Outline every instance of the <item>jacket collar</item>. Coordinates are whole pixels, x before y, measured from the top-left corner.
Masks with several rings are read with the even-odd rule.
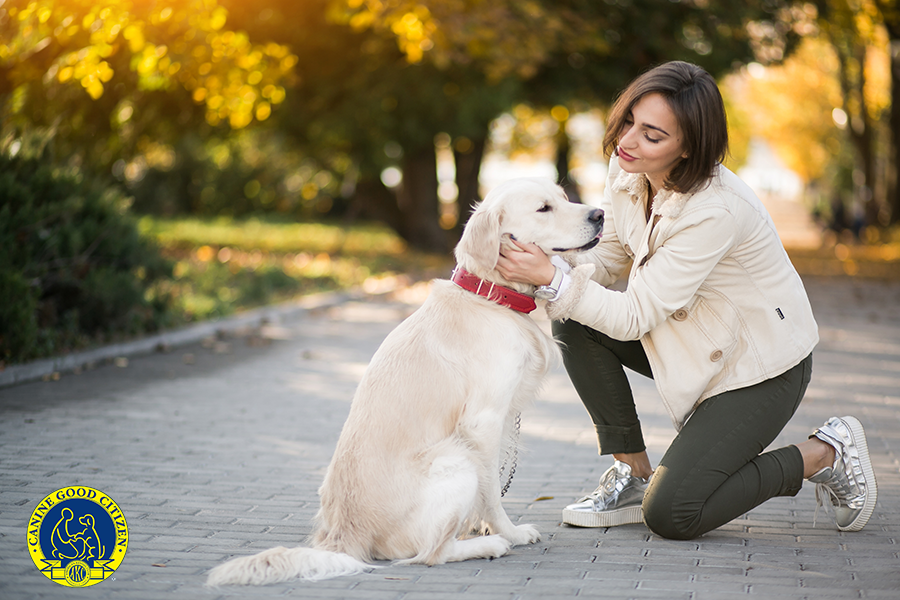
[[[666,189],[662,189],[657,192],[650,211],[663,217],[677,218],[692,195],[688,193],[682,193]],[[632,202],[636,202],[647,194],[649,186],[648,178],[643,173],[629,173],[623,170],[617,175],[611,186],[613,192],[625,192],[631,196]]]

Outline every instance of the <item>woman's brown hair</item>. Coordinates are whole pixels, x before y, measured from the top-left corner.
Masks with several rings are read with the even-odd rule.
[[[727,119],[721,94],[715,81],[705,70],[693,64],[679,61],[672,61],[653,68],[636,78],[617,98],[610,113],[603,141],[604,154],[608,159],[616,152],[619,136],[636,103],[646,95],[656,93],[664,97],[675,116],[682,134],[683,149],[688,156],[675,165],[668,177],[665,187],[680,192],[690,192],[700,187],[711,178],[717,164],[724,160],[728,147]]]

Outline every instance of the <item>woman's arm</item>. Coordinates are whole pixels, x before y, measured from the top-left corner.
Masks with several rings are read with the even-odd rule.
[[[676,225],[650,259],[644,264],[635,266],[626,292],[613,292],[591,282],[578,278],[578,272],[573,272],[574,282],[558,301],[548,305],[548,315],[553,319],[572,319],[601,331],[617,340],[636,340],[654,328],[689,301],[719,262],[730,250],[735,242],[737,227],[732,215],[718,207],[710,207],[689,219],[685,219]]]

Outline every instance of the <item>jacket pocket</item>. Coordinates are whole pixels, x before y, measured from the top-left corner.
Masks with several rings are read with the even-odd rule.
[[[714,309],[706,299],[698,296],[694,302],[687,308],[678,310],[673,316],[676,320],[686,320],[692,324],[703,338],[702,342],[698,346],[698,350],[708,353],[708,360],[713,363],[723,364],[732,353],[737,345],[736,329],[738,325],[738,319],[734,309],[724,302],[717,306],[718,310]]]
[[[645,345],[662,399],[668,408],[678,430],[688,416],[696,407],[701,398],[705,398],[726,379],[731,369],[731,358],[739,344],[737,336],[740,320],[732,307],[724,300],[720,303],[695,296],[688,305],[673,312],[666,321],[649,332]]]

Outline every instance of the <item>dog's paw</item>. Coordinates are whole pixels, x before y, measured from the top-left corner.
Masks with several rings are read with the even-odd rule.
[[[509,550],[512,544],[506,539],[498,535],[492,535],[481,538],[483,546],[481,556],[484,558],[497,558],[506,554]]]
[[[478,558],[494,559],[505,555],[509,550],[511,543],[505,538],[499,535],[489,535],[459,540],[453,540],[445,547],[442,555],[435,562],[426,562],[426,564],[438,564],[446,562],[455,562]],[[415,562],[415,558],[411,560],[402,562]]]
[[[515,527],[511,535],[505,535],[513,545],[533,544],[541,539],[540,533],[533,525],[527,524],[523,524]]]

